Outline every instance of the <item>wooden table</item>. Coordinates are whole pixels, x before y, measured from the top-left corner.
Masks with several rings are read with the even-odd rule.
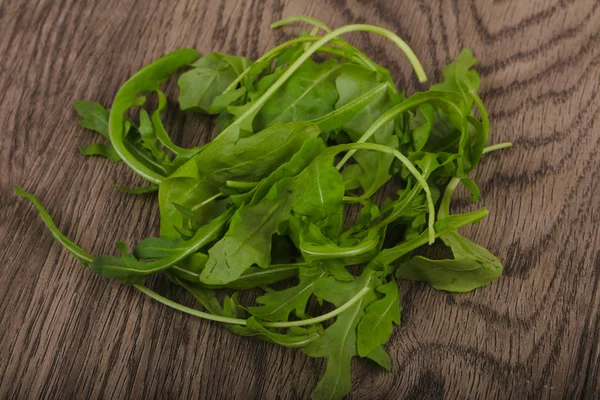
[[[465,295],[450,295],[415,283],[400,283],[404,308],[402,326],[395,330],[388,348],[394,362],[394,373],[386,374],[369,362],[355,361],[351,398],[362,399],[475,399],[596,399],[600,397],[600,142],[600,1],[582,0],[301,1],[5,0],[0,2],[0,186],[0,399],[158,398],[167,399],[210,398],[307,398],[323,370],[323,360],[310,360],[301,353],[232,334],[218,326],[168,309],[127,286],[100,277],[85,269],[55,243],[30,205],[13,194],[11,185],[20,184],[38,195],[67,234],[94,254],[112,252],[114,240],[133,242],[158,231],[157,206],[152,196],[137,197],[115,192],[109,183],[132,184],[139,181],[124,166],[82,157],[76,149],[94,139],[78,125],[72,102],[89,97],[108,106],[120,85],[142,65],[175,48],[187,46],[206,52],[217,50],[256,57],[299,31],[300,27],[269,31],[270,21],[301,12],[324,20],[332,26],[360,22],[382,25],[404,36],[420,57],[432,82],[441,79],[441,68],[467,46],[481,59],[482,96],[489,108],[493,127],[490,142],[513,141],[514,149],[486,156],[476,174],[484,193],[483,202],[492,211],[483,224],[464,230],[465,235],[490,248],[507,264],[504,277],[487,287]],[[347,38],[392,71],[400,87],[411,93],[420,88],[403,56],[382,38],[356,33]],[[208,118],[168,116],[180,143],[191,145],[206,137]],[[162,292],[183,302],[181,293],[165,283]],[[458,202],[456,210],[469,208],[468,202]]]

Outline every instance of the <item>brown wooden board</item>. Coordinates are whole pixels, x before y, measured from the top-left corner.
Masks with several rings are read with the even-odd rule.
[[[600,399],[600,96],[600,2],[593,0],[288,1],[44,0],[0,0],[0,399],[68,399],[105,398],[190,399],[307,398],[323,370],[323,360],[310,360],[301,352],[234,335],[216,325],[172,310],[115,281],[103,279],[84,268],[51,238],[31,205],[13,194],[12,185],[18,184],[38,195],[67,234],[95,254],[113,252],[116,239],[132,243],[158,232],[158,208],[152,196],[136,197],[114,191],[109,181],[124,185],[141,182],[124,166],[82,157],[76,149],[96,139],[78,125],[72,102],[87,98],[109,105],[119,86],[141,66],[178,47],[193,47],[203,52],[220,51],[256,57],[300,30],[300,26],[271,32],[269,22],[301,12],[324,20],[332,26],[354,23],[380,24],[405,38],[420,57],[432,83],[441,79],[441,69],[464,47],[470,47],[481,61],[477,68],[482,76],[482,97],[490,109],[492,128],[490,143],[513,141],[515,148],[486,156],[475,175],[484,193],[482,201],[491,212],[485,221],[462,232],[498,255],[507,265],[503,278],[470,294],[450,295],[409,281],[400,284],[404,307],[402,326],[396,329],[387,348],[395,364],[391,374],[362,359],[354,362],[352,399]],[[412,93],[420,88],[404,56],[382,37],[354,33],[346,38],[391,70],[400,88]],[[166,120],[179,143],[193,145],[207,139],[210,120],[170,111]],[[157,286],[165,295],[184,302],[181,292],[165,283]],[[466,200],[455,203],[457,212],[472,208]]]

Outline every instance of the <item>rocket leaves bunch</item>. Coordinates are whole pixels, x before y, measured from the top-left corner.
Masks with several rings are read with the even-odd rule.
[[[422,66],[409,46],[389,30],[369,25],[349,25],[333,31],[319,21],[301,16],[275,22],[274,28],[299,20],[313,24],[313,30],[278,46],[254,61],[242,56],[214,53],[202,56],[192,49],[179,49],[142,68],[120,88],[109,110],[90,100],[74,104],[82,126],[101,135],[105,141],[79,149],[83,154],[106,157],[110,162],[123,162],[150,184],[140,188],[115,188],[134,194],[156,193],[160,210],[160,235],[142,240],[130,250],[123,242],[116,243],[120,255],[92,256],[62,234],[36,197],[16,187],[17,194],[33,202],[50,231],[73,255],[98,274],[130,284],[151,297],[175,309],[224,324],[226,328],[240,335],[253,336],[287,347],[301,348],[308,356],[326,359],[325,373],[312,394],[315,399],[343,398],[351,389],[351,358],[367,357],[389,371],[394,365],[384,349],[394,326],[401,324],[401,302],[395,279],[423,281],[440,290],[463,293],[485,285],[502,275],[503,264],[483,247],[460,235],[458,228],[481,221],[487,214],[485,207],[467,214],[449,214],[452,193],[461,182],[477,199],[481,193],[469,175],[484,153],[511,145],[486,146],[490,125],[485,107],[478,96],[479,78],[473,67],[477,61],[469,50],[462,50],[455,62],[444,68],[444,81],[408,97],[396,87],[388,71],[339,36],[357,30],[386,36],[404,52],[421,83],[426,80]],[[181,110],[215,115],[216,136],[206,145],[187,149],[174,144],[160,118],[169,101],[160,84],[177,75]],[[160,272],[195,298],[203,309],[192,309],[165,298],[144,286],[144,278]],[[453,252],[454,259],[435,260],[412,255],[414,251],[437,240]],[[378,203],[377,192],[392,181],[399,187],[396,195]],[[261,292],[253,304],[239,304],[239,291]],[[360,207],[360,216],[355,221],[348,218],[348,207]],[[153,110],[149,96],[159,99]]]

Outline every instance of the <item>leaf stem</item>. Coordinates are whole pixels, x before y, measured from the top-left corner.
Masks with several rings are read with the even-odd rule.
[[[252,189],[257,186],[260,182],[247,182],[239,181],[227,180],[226,182],[226,186],[231,188],[240,189]]]
[[[205,319],[223,323],[246,326],[248,322],[244,319],[226,317],[205,312],[188,307],[168,299],[162,296],[141,284],[133,284],[133,286],[148,296],[161,303],[182,312]],[[317,317],[298,321],[278,322],[260,322],[266,328],[287,328],[313,325],[327,320],[333,318],[342,313],[354,305],[364,297],[372,288],[365,287],[349,300],[341,306],[330,312]]]
[[[312,247],[310,243],[300,245],[300,249],[303,253],[313,257],[319,257],[319,259],[338,258],[348,257],[360,255],[368,252],[376,248],[379,242],[378,240],[368,240],[355,246],[347,247],[335,247],[335,251],[332,250],[328,251],[323,251],[321,246],[317,245]]]
[[[331,29],[323,22],[319,20],[303,15],[294,15],[296,16],[291,16],[271,23],[269,27],[272,29],[275,29],[298,21],[305,22],[314,26],[322,29],[326,32],[331,32]]]
[[[449,215],[449,211],[451,199],[453,193],[461,179],[454,177],[450,181],[446,187],[444,192],[438,212],[437,219],[439,220]]]
[[[223,196],[223,193],[220,192],[215,195],[205,200],[191,208],[191,211],[194,212],[196,211],[207,204],[215,200],[221,196]]]
[[[514,145],[510,142],[505,142],[497,144],[488,146],[483,149],[483,154],[486,154],[491,152],[508,148],[510,148]]]

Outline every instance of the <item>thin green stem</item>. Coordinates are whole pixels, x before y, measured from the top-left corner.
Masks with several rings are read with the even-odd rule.
[[[312,36],[317,36],[317,35],[319,31],[319,27],[317,26],[313,26],[313,28],[310,33],[309,35]],[[303,47],[305,51],[309,46],[309,42],[305,43]]]
[[[453,193],[461,179],[454,177],[450,181],[446,187],[444,192],[438,212],[437,219],[439,220],[449,215],[449,211],[451,199]]]
[[[335,317],[353,306],[363,298],[368,292],[372,290],[370,287],[364,287],[346,303],[330,312],[317,317],[297,321],[279,322],[266,322],[262,325],[268,328],[284,328],[297,327],[317,324]]]
[[[343,201],[347,203],[354,204],[358,203],[364,205],[367,203],[365,199],[359,196],[343,196]]]
[[[215,195],[207,199],[191,208],[191,211],[194,212],[206,205],[215,200],[221,196],[223,196],[223,193],[220,192]]]
[[[510,142],[503,142],[505,143],[501,143],[485,147],[483,151],[483,154],[486,154],[491,152],[508,148],[512,147],[514,145]]]
[[[134,287],[150,297],[172,308],[183,312],[192,315],[205,319],[229,324],[246,325],[246,321],[244,319],[232,318],[216,315],[198,310],[185,306],[166,298],[160,295],[141,284],[133,284]]]
[[[275,29],[298,21],[305,22],[314,26],[322,29],[326,32],[331,32],[331,29],[323,22],[313,18],[303,15],[294,15],[296,16],[291,16],[274,22],[270,24],[270,29]]]
[[[368,240],[355,246],[349,247],[336,247],[336,250],[323,251],[321,246],[312,246],[309,244],[299,246],[302,253],[317,257],[324,259],[331,258],[342,258],[360,255],[368,252],[376,248],[378,244],[378,240]]]
[[[247,189],[252,189],[257,186],[260,182],[247,182],[239,181],[227,180],[226,182],[226,186],[231,188],[244,190]]]
[[[223,323],[246,326],[247,324],[245,319],[226,317],[208,313],[185,306],[164,297],[160,295],[141,284],[133,284],[138,290],[157,301],[179,311],[205,319]],[[372,288],[365,287],[354,296],[347,302],[341,306],[330,312],[317,317],[298,321],[278,322],[263,322],[262,325],[267,328],[287,328],[313,325],[327,320],[333,318],[342,313],[354,305],[364,297]]]

